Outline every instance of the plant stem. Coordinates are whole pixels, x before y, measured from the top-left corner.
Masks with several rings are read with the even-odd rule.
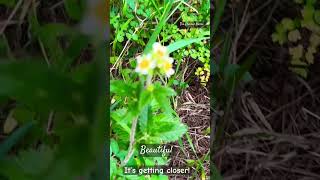
[[[132,124],[130,134],[130,141],[129,146],[128,153],[124,160],[122,164],[122,166],[126,165],[130,159],[133,153],[133,149],[135,142],[135,138],[136,128],[138,120],[138,117],[136,117],[132,122]],[[151,86],[152,80],[152,74],[148,74],[145,88],[147,88],[150,84]]]
[[[136,128],[138,120],[138,117],[134,119],[132,123],[130,135],[130,142],[127,156],[125,158],[122,164],[122,166],[126,165],[130,159],[133,153],[133,149],[135,141],[135,136]]]

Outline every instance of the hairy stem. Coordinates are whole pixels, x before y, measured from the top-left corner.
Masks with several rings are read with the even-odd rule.
[[[132,123],[130,135],[130,142],[127,156],[125,158],[122,164],[122,166],[126,165],[130,159],[133,153],[133,149],[135,141],[136,125],[137,127],[138,118],[135,118]]]

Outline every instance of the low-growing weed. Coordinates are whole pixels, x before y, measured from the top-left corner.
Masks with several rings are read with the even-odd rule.
[[[296,3],[299,4],[300,10],[300,15],[295,18],[283,18],[280,23],[276,25],[275,31],[272,35],[272,40],[278,43],[282,46],[288,47],[288,51],[291,56],[290,66],[289,69],[293,72],[303,77],[303,78],[307,78],[308,74],[308,67],[314,63],[316,54],[320,43],[320,10],[316,8],[317,0],[295,0]],[[309,36],[309,41],[305,42],[305,41]]]

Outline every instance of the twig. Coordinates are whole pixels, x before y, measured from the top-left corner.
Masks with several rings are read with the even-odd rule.
[[[237,46],[238,46],[237,44],[242,34],[246,27],[247,23],[248,23],[251,16],[248,14],[248,10],[250,2],[250,0],[248,0],[242,17],[240,22],[240,26],[237,30],[237,33],[235,38],[234,41],[232,49],[232,56],[229,57],[232,58],[233,56],[233,63],[236,63],[237,51]]]
[[[52,128],[54,114],[54,111],[50,111],[49,117],[48,118],[48,122],[46,131],[49,136],[52,132],[51,130]]]
[[[237,59],[238,59],[238,60],[242,58],[251,47],[253,43],[254,43],[257,38],[261,33],[264,29],[267,24],[269,23],[272,16],[278,5],[279,1],[276,1],[276,2],[272,8],[268,17],[264,24],[262,25],[252,39],[248,44],[244,50],[242,52]]]
[[[15,7],[8,18],[3,27],[1,28],[0,33],[1,35],[3,33],[10,21],[16,13],[17,11],[21,5],[23,1],[24,0],[19,0]]]
[[[273,112],[269,113],[266,117],[266,119],[268,119],[276,115],[281,112],[285,109],[290,107],[298,103],[304,98],[309,95],[309,93],[305,93],[305,94],[297,99],[296,99],[293,101],[289,103],[282,106]]]

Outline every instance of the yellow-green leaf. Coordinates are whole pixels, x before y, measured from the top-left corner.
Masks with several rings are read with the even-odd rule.
[[[304,78],[307,78],[308,73],[306,69],[304,68],[290,68],[290,70],[298,75],[299,75]]]
[[[300,30],[292,30],[294,31],[290,31],[288,34],[288,40],[292,42],[296,42],[301,39],[301,35],[299,31]]]
[[[289,47],[289,52],[292,57],[292,59],[296,59],[296,60],[301,58],[303,56],[303,52],[304,50],[302,45],[301,44],[296,47],[290,48]]]

